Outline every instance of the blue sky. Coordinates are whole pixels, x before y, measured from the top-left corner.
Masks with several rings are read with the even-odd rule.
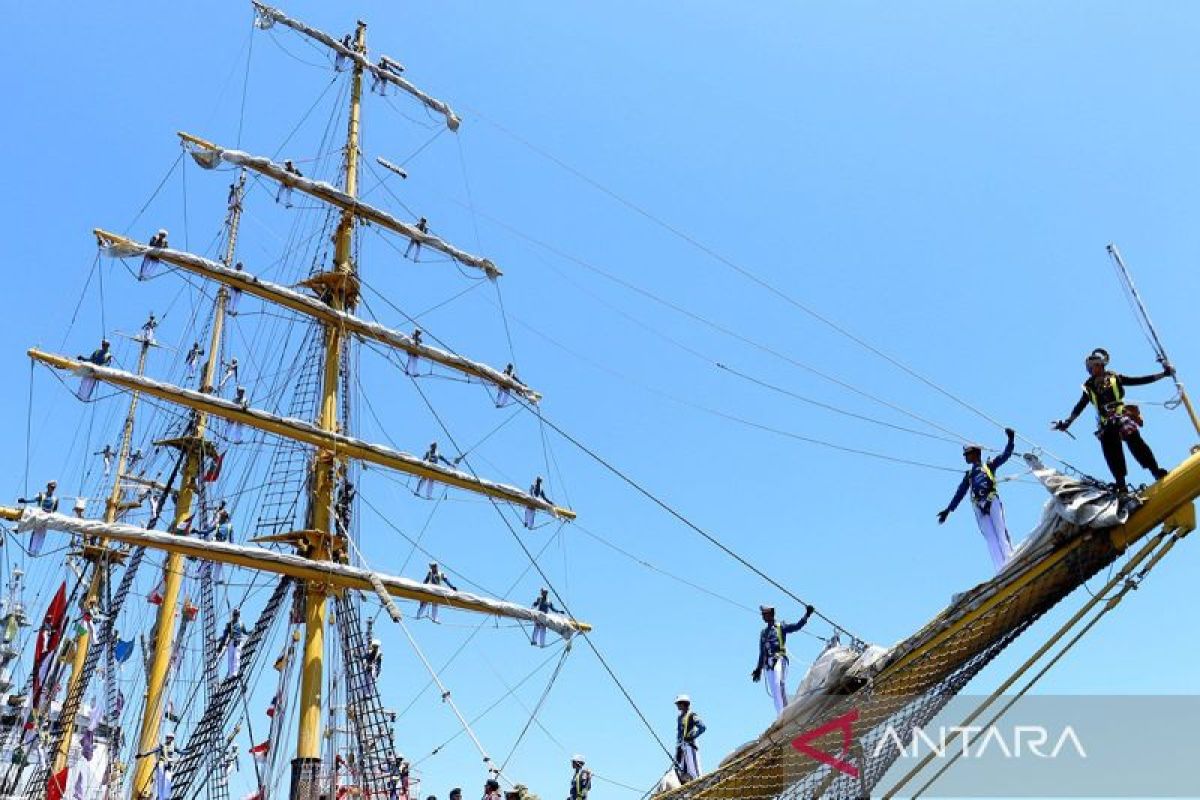
[[[888,645],[919,627],[955,592],[988,576],[986,550],[967,512],[939,528],[933,518],[954,490],[956,475],[822,447],[715,416],[702,408],[851,448],[944,467],[961,464],[957,445],[830,413],[736,377],[716,363],[839,408],[935,434],[937,430],[696,321],[699,316],[960,434],[999,447],[1000,429],[740,275],[696,245],[718,253],[1081,468],[1102,475],[1100,454],[1083,419],[1074,441],[1046,429],[1075,402],[1086,352],[1106,346],[1119,370],[1138,375],[1157,366],[1116,285],[1103,246],[1120,244],[1185,382],[1200,372],[1189,310],[1197,290],[1197,88],[1199,10],[1186,2],[923,3],[358,3],[353,10],[295,1],[286,10],[338,36],[364,17],[371,47],[405,62],[410,79],[457,107],[465,120],[456,140],[404,98],[368,98],[365,153],[409,164],[409,181],[364,179],[369,201],[428,216],[437,233],[490,256],[505,270],[500,295],[439,262],[412,265],[376,232],[364,233],[359,267],[370,287],[425,324],[465,353],[502,366],[514,351],[520,374],[545,393],[545,414],[834,619],[870,641]],[[261,153],[313,159],[341,87],[317,52],[283,30],[255,34],[246,78],[251,12],[240,3],[79,5],[6,5],[8,109],[0,140],[9,156],[6,215],[13,281],[0,364],[14,378],[3,402],[0,463],[18,494],[26,467],[27,345],[85,352],[104,331],[134,330],[149,310],[177,309],[179,282],[139,283],[105,263],[103,297],[93,279],[93,225],[147,237],[160,225],[198,251],[218,232],[228,176],[176,169],[130,228],[177,156],[176,129]],[[543,566],[578,616],[596,624],[594,640],[664,740],[673,735],[673,695],[687,690],[711,728],[703,741],[709,764],[769,723],[769,700],[750,682],[759,602],[776,602],[787,619],[797,607],[551,433],[551,493],[578,508],[581,520],[548,544]],[[1196,645],[1185,634],[1198,556],[1186,541],[1144,587],[1041,684],[1044,692],[1197,692]],[[566,788],[569,752],[584,751],[599,775],[644,788],[666,769],[663,756],[586,647],[576,645],[538,720],[508,770],[547,798]],[[86,413],[44,371],[35,377],[31,481],[53,472],[73,494],[82,451],[97,450],[122,401]],[[427,547],[479,585],[499,593],[521,575],[526,560],[490,509],[448,502],[429,526]],[[444,676],[467,715],[483,710],[542,661],[514,630],[486,630]],[[442,434],[407,381],[364,354],[361,386],[382,422],[362,414],[359,433],[417,450]],[[480,449],[479,471],[523,485],[546,464],[538,421],[523,416]],[[296,217],[255,187],[241,253],[249,270],[294,281],[275,261]],[[478,440],[504,418],[476,388],[427,381],[429,395],[466,442]],[[427,692],[398,726],[402,750],[416,759],[458,730],[448,710]],[[546,684],[547,668],[478,725],[481,740],[502,759]],[[482,784],[478,756],[461,738],[421,764],[429,795]],[[420,577],[424,562],[367,510],[359,531],[371,565]],[[369,473],[363,493],[406,532],[423,528],[432,505]],[[1179,462],[1195,438],[1181,412],[1150,405],[1145,436],[1166,465]],[[388,704],[403,706],[427,678],[400,635],[386,630]],[[438,664],[460,645],[469,619],[448,614],[446,626],[413,625],[421,645]],[[1031,483],[1004,487],[1014,536],[1035,522],[1044,497]],[[1034,648],[1023,640],[978,680],[985,689]],[[180,311],[167,311],[161,336],[182,344],[194,334]],[[720,600],[624,557],[595,536],[722,596]],[[689,310],[685,317],[580,265],[580,261]],[[368,311],[399,328],[408,324],[376,296]],[[815,638],[792,646],[797,667],[819,651]],[[540,582],[524,574],[513,595],[524,603]],[[178,353],[162,352],[157,373],[180,372]],[[557,532],[548,526],[525,537],[535,551]],[[1171,399],[1163,384],[1137,392],[1146,401]],[[548,153],[609,190],[608,194],[546,157]],[[602,783],[600,797],[637,795]],[[243,342],[264,335],[248,317]]]

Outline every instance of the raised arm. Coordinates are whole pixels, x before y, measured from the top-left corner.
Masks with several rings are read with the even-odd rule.
[[[1174,370],[1168,366],[1162,372],[1144,376],[1133,376],[1117,375],[1118,379],[1123,385],[1130,386],[1137,386],[1150,384],[1170,376]]]
[[[794,623],[781,625],[782,632],[786,635],[799,631],[806,625],[815,610],[812,605],[807,605],[805,614],[800,620]]]
[[[1005,447],[1001,453],[989,462],[989,466],[993,472],[1009,460],[1013,453],[1015,444],[1015,431],[1010,428],[1006,428],[1007,442]]]

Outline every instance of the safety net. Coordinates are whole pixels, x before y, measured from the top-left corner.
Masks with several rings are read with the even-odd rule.
[[[903,736],[903,746],[910,744],[912,732],[926,725],[977,673],[1048,610],[1119,555],[1107,532],[1125,521],[1131,509],[1129,501],[1117,499],[1102,486],[1045,469],[1034,457],[1027,456],[1034,474],[1051,493],[1039,525],[1018,548],[1006,568],[993,579],[955,597],[952,603],[918,632],[891,648],[831,647],[818,658],[787,708],[767,731],[726,758],[716,770],[681,787],[658,795],[673,800],[704,798],[735,800],[868,797],[900,753],[900,747],[880,746],[884,737]]]

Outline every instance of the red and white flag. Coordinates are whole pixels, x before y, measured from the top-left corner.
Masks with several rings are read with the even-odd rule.
[[[61,640],[66,619],[67,600],[66,595],[66,585],[65,580],[60,586],[48,607],[36,640],[33,665],[33,708],[38,707],[44,679],[50,662],[49,656],[55,652]]]
[[[261,764],[265,762],[268,757],[270,744],[269,740],[265,740],[261,743],[253,746],[248,751],[256,761]]]

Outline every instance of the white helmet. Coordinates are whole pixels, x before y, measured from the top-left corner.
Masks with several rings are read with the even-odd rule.
[[[691,704],[691,698],[686,694],[680,694],[674,699],[674,704],[685,703]]]
[[[576,763],[581,764],[585,763],[585,760],[583,756],[579,754],[572,755],[572,763]]]
[[[380,640],[376,638],[377,639],[372,639],[370,643],[371,646],[377,648],[381,646],[381,642]]]

